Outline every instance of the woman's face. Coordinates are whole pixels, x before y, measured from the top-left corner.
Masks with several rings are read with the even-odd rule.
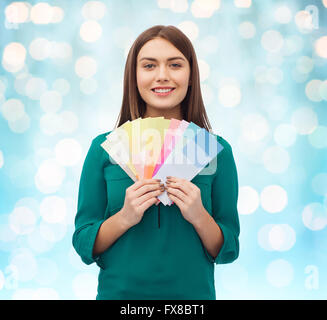
[[[160,38],[155,38],[144,44],[137,57],[136,75],[137,79],[137,86],[140,94],[146,105],[146,115],[154,117],[157,116],[165,116],[165,118],[180,118],[181,115],[180,104],[185,97],[188,89],[190,73],[190,66],[188,61],[182,53],[167,40]],[[156,93],[153,89],[159,87],[174,88],[168,93]]]

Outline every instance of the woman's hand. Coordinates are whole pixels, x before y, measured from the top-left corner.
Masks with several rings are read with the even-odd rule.
[[[141,220],[145,211],[152,205],[158,202],[157,196],[159,196],[164,190],[164,185],[160,183],[160,180],[154,179],[142,179],[137,181],[126,190],[125,196],[124,205],[120,213],[127,225],[131,227],[139,223]]]
[[[190,223],[194,225],[196,222],[200,220],[202,216],[205,209],[202,203],[201,192],[199,188],[194,184],[188,180],[175,177],[167,177],[166,186],[166,190],[170,199],[178,206],[184,218]]]

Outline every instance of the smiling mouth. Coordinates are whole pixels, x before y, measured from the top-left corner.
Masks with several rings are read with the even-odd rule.
[[[161,89],[160,91],[156,91],[155,89],[151,89],[152,92],[153,90],[154,94],[156,94],[158,96],[166,96],[173,92],[176,89],[174,88],[173,88],[169,90],[165,90]]]

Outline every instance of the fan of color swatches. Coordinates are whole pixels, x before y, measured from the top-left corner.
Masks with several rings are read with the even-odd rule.
[[[224,148],[217,140],[216,136],[210,133],[205,129],[198,126],[192,122],[188,122],[184,120],[178,120],[173,118],[169,120],[162,117],[148,118],[139,118],[132,121],[128,121],[108,134],[105,141],[101,145],[107,152],[114,162],[116,162],[127,174],[134,181],[141,179],[160,179],[164,184],[167,176],[173,176],[186,179],[190,181]],[[172,201],[164,191],[158,198],[165,205],[171,205]]]

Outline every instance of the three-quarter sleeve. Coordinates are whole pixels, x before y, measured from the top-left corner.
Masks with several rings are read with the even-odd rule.
[[[215,260],[208,252],[206,252],[209,259],[216,264],[224,264],[233,262],[239,256],[239,239],[240,227],[237,207],[238,193],[238,180],[237,171],[231,147],[225,140],[224,149],[217,155],[217,170],[212,185],[212,215],[222,232],[224,240],[223,239],[223,244]]]
[[[72,239],[73,246],[81,258],[84,263],[89,264],[95,262],[102,268],[100,257],[98,256],[93,256],[93,247],[99,228],[104,221],[104,217],[107,204],[107,199],[106,184],[103,172],[103,150],[100,145],[103,139],[101,136],[97,136],[92,142],[85,159],[82,170],[80,180],[79,187],[77,211],[75,218],[75,230]]]

